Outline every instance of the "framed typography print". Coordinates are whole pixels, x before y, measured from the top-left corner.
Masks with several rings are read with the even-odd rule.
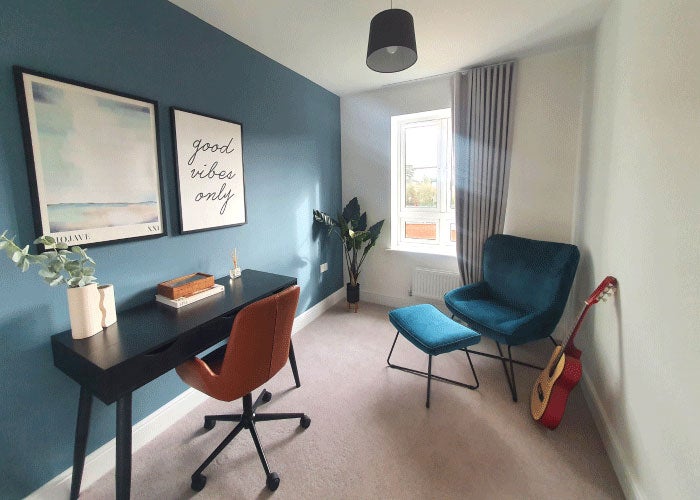
[[[157,122],[157,102],[85,84],[15,67],[15,79],[19,101],[31,190],[34,219],[37,235],[51,235],[59,241],[84,245],[164,235],[164,223]]]
[[[178,184],[180,215],[180,232],[185,233],[234,226],[246,223],[245,189],[244,185],[242,143],[242,125],[239,123],[171,107],[174,146],[178,173]]]

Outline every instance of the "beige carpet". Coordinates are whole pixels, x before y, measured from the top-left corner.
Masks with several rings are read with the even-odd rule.
[[[197,408],[133,456],[132,498],[156,499],[200,498],[353,499],[376,498],[400,499],[487,498],[622,498],[623,495],[579,387],[573,391],[561,426],[552,432],[533,422],[529,414],[529,390],[538,372],[525,368],[516,369],[520,402],[512,403],[500,362],[473,355],[481,386],[476,392],[441,382],[433,382],[430,410],[425,408],[426,379],[388,368],[385,362],[395,331],[387,319],[388,308],[362,302],[359,314],[349,313],[342,302],[295,335],[294,342],[302,386],[296,390],[288,365],[267,386],[274,398],[258,412],[304,411],[313,419],[310,427],[303,431],[296,420],[261,423],[257,426],[270,466],[282,479],[278,490],[271,494],[265,487],[265,476],[249,434],[244,430],[206,470],[207,486],[197,495],[189,487],[191,474],[234,425],[219,422],[209,433],[202,430],[203,415],[241,410],[241,401],[227,404],[211,400]],[[433,373],[470,381],[471,374],[462,351],[434,357]],[[427,357],[400,337],[392,361],[425,370]],[[81,498],[109,498],[114,496],[114,480],[111,472],[82,492]],[[531,350],[515,349],[518,355],[544,365],[552,346],[544,341]],[[485,340],[477,348],[491,348],[492,342]]]

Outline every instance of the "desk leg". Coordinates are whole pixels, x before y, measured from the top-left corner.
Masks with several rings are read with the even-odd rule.
[[[301,386],[300,381],[294,352],[292,343],[290,338],[289,358],[296,386],[298,388]]]
[[[88,390],[81,386],[75,436],[72,477],[70,497],[71,500],[77,499],[79,495],[85,459],[86,447],[88,436],[91,411],[92,395]]]
[[[115,471],[116,489],[116,496],[117,500],[125,500],[130,498],[131,467],[132,411],[132,394],[129,393],[117,400],[116,447],[116,467]]]

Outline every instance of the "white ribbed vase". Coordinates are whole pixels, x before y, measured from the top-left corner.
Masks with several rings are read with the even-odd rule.
[[[110,284],[105,285],[99,285],[98,290],[100,297],[100,301],[99,306],[102,318],[102,327],[107,327],[113,324],[117,321],[115,304],[114,287]]]
[[[75,339],[81,339],[89,337],[102,331],[102,325],[103,315],[100,309],[100,295],[96,283],[81,287],[71,287],[67,288],[67,296],[72,336]]]

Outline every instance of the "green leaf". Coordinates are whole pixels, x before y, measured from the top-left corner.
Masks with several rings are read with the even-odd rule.
[[[53,280],[49,280],[47,277],[47,281],[48,281],[50,286],[57,286],[57,285],[62,283],[66,281],[65,280],[63,276],[59,275]]]
[[[42,236],[34,240],[33,244],[42,244],[46,249],[54,248],[56,244],[56,242],[55,238],[49,235],[42,235]]]
[[[359,218],[355,227],[358,230],[365,231],[367,228],[367,216],[366,212],[363,212],[361,216]]]
[[[80,264],[76,261],[66,261],[64,265],[65,270],[69,272],[70,273],[78,271],[80,268]]]
[[[357,222],[360,217],[360,208],[359,203],[356,197],[352,198],[345,207],[342,214],[344,219],[349,222],[353,221]]]
[[[36,255],[28,254],[26,257],[27,261],[31,264],[44,264],[48,259],[49,258],[44,255]]]
[[[19,266],[21,265],[21,261],[23,261],[28,252],[28,245],[21,250],[17,250],[13,253],[12,257],[12,261],[15,263]]]
[[[337,226],[339,224],[327,214],[318,210],[313,210],[314,220],[324,224],[331,227]]]
[[[41,269],[38,271],[38,275],[44,278],[49,278],[53,280],[59,274],[47,268],[45,269]]]

